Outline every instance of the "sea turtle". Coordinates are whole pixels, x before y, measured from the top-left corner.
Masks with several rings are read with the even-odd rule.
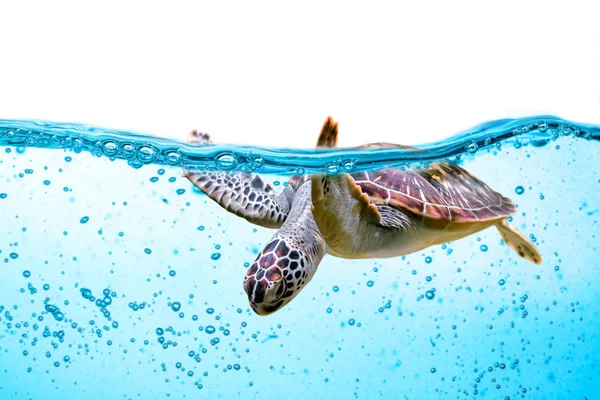
[[[541,257],[534,245],[508,221],[507,217],[516,211],[513,202],[495,191],[460,167],[448,162],[440,162],[419,170],[386,169],[378,171],[330,174],[296,175],[291,177],[286,188],[279,194],[257,174],[185,170],[184,174],[194,185],[227,210],[257,225],[279,229],[257,257],[246,273],[243,286],[253,310],[260,315],[268,315],[280,309],[294,298],[311,279],[325,254],[349,259],[394,257],[415,252],[431,246],[459,239],[491,226],[496,226],[505,242],[522,257],[537,264],[541,263]],[[317,147],[335,147],[337,143],[338,124],[329,117],[322,128]],[[188,136],[188,142],[200,145],[213,143],[208,134],[192,131]],[[384,143],[373,143],[362,147],[411,147]]]

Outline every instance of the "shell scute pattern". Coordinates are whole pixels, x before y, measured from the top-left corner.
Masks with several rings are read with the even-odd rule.
[[[448,163],[440,163],[421,170],[407,170],[389,169],[373,172],[363,172],[352,174],[355,183],[360,186],[362,192],[368,194],[371,204],[383,204],[402,209],[421,216],[439,220],[446,220],[454,222],[471,222],[493,220],[503,218],[514,213],[516,209],[511,200],[494,191],[487,185],[458,166]]]

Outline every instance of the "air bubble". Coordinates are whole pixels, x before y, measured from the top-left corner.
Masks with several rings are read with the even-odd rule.
[[[45,310],[50,313],[54,313],[58,308],[55,306],[50,304],[46,304],[45,306]]]
[[[260,170],[264,168],[264,160],[260,157],[256,157],[249,162],[249,166],[252,171]]]
[[[181,163],[182,159],[181,154],[177,151],[170,151],[166,153],[165,158],[166,163],[173,166],[177,166]],[[158,173],[160,175],[164,174],[164,170],[160,169]]]
[[[343,168],[344,172],[350,173],[350,172],[354,171],[355,167],[355,165],[354,161],[350,160],[343,162]]]
[[[326,171],[328,175],[334,176],[338,174],[339,172],[339,168],[337,164],[330,164],[326,167]]]
[[[134,145],[129,143],[126,143],[121,146],[121,152],[120,150],[121,155],[125,158],[130,158],[134,156],[135,154],[135,149]]]
[[[117,142],[110,140],[106,140],[103,144],[102,150],[105,155],[110,157],[114,156],[118,154],[118,146]]]
[[[473,154],[477,152],[479,148],[476,142],[471,142],[466,146],[466,150],[470,153]]]
[[[517,186],[515,189],[515,193],[518,195],[522,195],[523,194],[525,190],[523,186]]]
[[[141,162],[146,163],[150,163],[156,158],[157,152],[152,146],[146,145],[139,148],[137,153],[137,157]]]
[[[72,146],[74,152],[76,153],[80,153],[83,149],[83,143],[82,139],[78,138],[74,138],[76,139],[73,139]]]
[[[214,326],[210,325],[209,325],[205,327],[205,332],[208,334],[214,334],[216,332],[216,328]]]
[[[234,154],[228,153],[223,153],[217,156],[216,165],[219,169],[224,170],[231,170],[235,168],[238,164],[238,163],[237,159]]]

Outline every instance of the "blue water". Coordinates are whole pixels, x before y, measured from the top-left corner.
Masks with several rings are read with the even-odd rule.
[[[512,120],[492,121],[414,152],[398,149],[340,149],[325,151],[216,145],[200,148],[165,139],[74,124],[0,120],[0,399],[142,399],[185,398],[390,399],[479,398],[502,399],[600,399],[600,291],[598,275],[600,268],[600,128],[545,116]],[[535,242],[544,258],[542,265],[528,264],[503,244],[497,231],[489,229],[467,238],[403,257],[383,260],[341,260],[327,255],[312,281],[287,307],[268,317],[259,317],[250,310],[242,285],[246,269],[274,233],[225,212],[181,177],[181,167],[257,171],[280,189],[293,173],[354,171],[391,166],[411,169],[443,158],[456,162],[518,204],[513,223]]]

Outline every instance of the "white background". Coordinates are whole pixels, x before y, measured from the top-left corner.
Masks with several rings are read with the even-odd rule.
[[[136,1],[68,2],[6,2],[0,4],[0,118],[30,118],[85,123],[182,139],[192,127],[211,132],[220,142],[263,145],[312,147],[323,120],[330,114],[340,122],[341,145],[353,145],[368,141],[386,141],[413,144],[441,139],[490,119],[551,113],[577,122],[600,123],[600,13],[591,2],[505,1],[491,2],[305,2],[264,1],[162,2]]]

